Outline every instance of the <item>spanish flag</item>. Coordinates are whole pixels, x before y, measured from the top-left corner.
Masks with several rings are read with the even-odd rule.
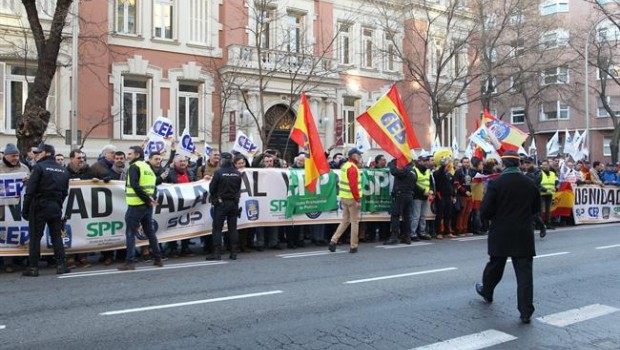
[[[553,197],[551,209],[551,216],[571,216],[575,198],[573,188],[570,182],[562,182],[558,191],[554,192]]]
[[[486,127],[491,130],[500,142],[502,146],[503,151],[510,150],[518,151],[529,135],[514,126],[498,119],[495,116],[491,115],[489,111],[485,109],[484,111],[483,122]]]
[[[380,147],[395,158],[399,166],[404,166],[408,164],[412,161],[412,154],[411,149],[418,148],[419,144],[396,87],[392,86],[388,93],[380,99],[364,113],[357,117],[357,120],[368,133],[372,139],[376,141]]]
[[[329,172],[330,170],[318,132],[310,109],[308,103],[305,93],[302,93],[301,102],[295,124],[291,132],[290,137],[293,141],[303,148],[306,154],[305,165],[305,186],[310,192],[314,193],[316,188],[317,181],[321,175]]]

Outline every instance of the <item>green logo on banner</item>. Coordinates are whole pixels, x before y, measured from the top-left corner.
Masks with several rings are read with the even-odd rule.
[[[286,217],[289,218],[296,214],[304,214],[331,211],[337,209],[337,183],[338,179],[333,171],[320,177],[317,184],[315,193],[308,192],[304,185],[304,170],[291,169],[289,174],[290,180],[289,179],[288,197],[286,203]]]

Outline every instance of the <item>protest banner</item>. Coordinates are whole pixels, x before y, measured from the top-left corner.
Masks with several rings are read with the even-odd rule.
[[[176,154],[189,157],[193,155],[196,151],[196,147],[191,136],[188,128],[185,128],[180,138],[178,146],[176,150]]]
[[[14,205],[19,203],[22,193],[24,186],[23,180],[27,174],[23,172],[0,174],[0,205]]]
[[[582,186],[577,186],[574,191],[574,200],[573,213],[576,224],[586,224],[601,223],[620,222],[620,187],[616,186],[607,186],[586,185]]]

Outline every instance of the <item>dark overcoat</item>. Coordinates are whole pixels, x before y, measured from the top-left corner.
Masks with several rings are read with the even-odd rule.
[[[539,212],[541,199],[536,185],[528,178],[519,172],[517,168],[507,168],[495,181],[491,181],[483,198],[480,210],[481,219],[491,220],[488,239],[488,255],[498,257],[530,257],[535,256],[533,217]]]

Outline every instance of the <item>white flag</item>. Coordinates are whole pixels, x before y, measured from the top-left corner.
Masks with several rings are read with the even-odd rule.
[[[464,156],[471,159],[471,158],[473,155],[475,150],[475,146],[474,142],[470,141],[469,141],[464,153]]]
[[[253,157],[258,153],[259,149],[257,145],[241,131],[237,129],[237,138],[233,147],[233,150],[239,152],[243,155],[248,158]]]
[[[452,149],[454,157],[458,157],[457,156],[459,152],[459,148],[456,137],[453,137],[452,144]]]
[[[487,153],[494,152],[496,148],[493,143],[493,139],[496,137],[483,125],[470,135],[470,141],[476,144],[481,148]]]
[[[356,133],[356,146],[360,151],[365,152],[369,151],[371,147],[367,136],[366,131],[360,128]]]
[[[188,128],[185,128],[180,138],[179,143],[177,147],[176,154],[189,157],[193,155],[196,151],[196,147],[193,141]]]
[[[559,151],[561,146],[559,140],[559,131],[556,131],[552,138],[547,142],[546,146],[547,156],[554,154]]]
[[[520,146],[517,152],[520,154],[524,154],[526,155],[528,154],[523,147],[524,146]]]
[[[204,155],[208,157],[211,153],[213,149],[208,143],[205,143],[204,154]]]
[[[584,130],[584,132],[580,135],[575,137],[574,144],[575,151],[571,155],[575,161],[579,160],[584,159],[589,155],[589,151],[588,151],[586,142],[587,136],[586,130]]]
[[[151,128],[148,135],[150,140],[158,140],[156,139],[164,140],[168,140],[172,138],[175,134],[174,129],[172,125],[172,121],[165,117],[160,116],[156,119]]]
[[[535,138],[533,135],[529,149],[529,155],[532,156],[537,154],[537,149],[535,139]]]
[[[565,137],[563,151],[564,154],[568,154],[570,155],[575,152],[574,151],[573,142],[573,138],[570,134],[566,128],[565,131]]]
[[[430,152],[433,153],[434,153],[440,149],[442,147],[438,136],[437,135],[434,141]]]

